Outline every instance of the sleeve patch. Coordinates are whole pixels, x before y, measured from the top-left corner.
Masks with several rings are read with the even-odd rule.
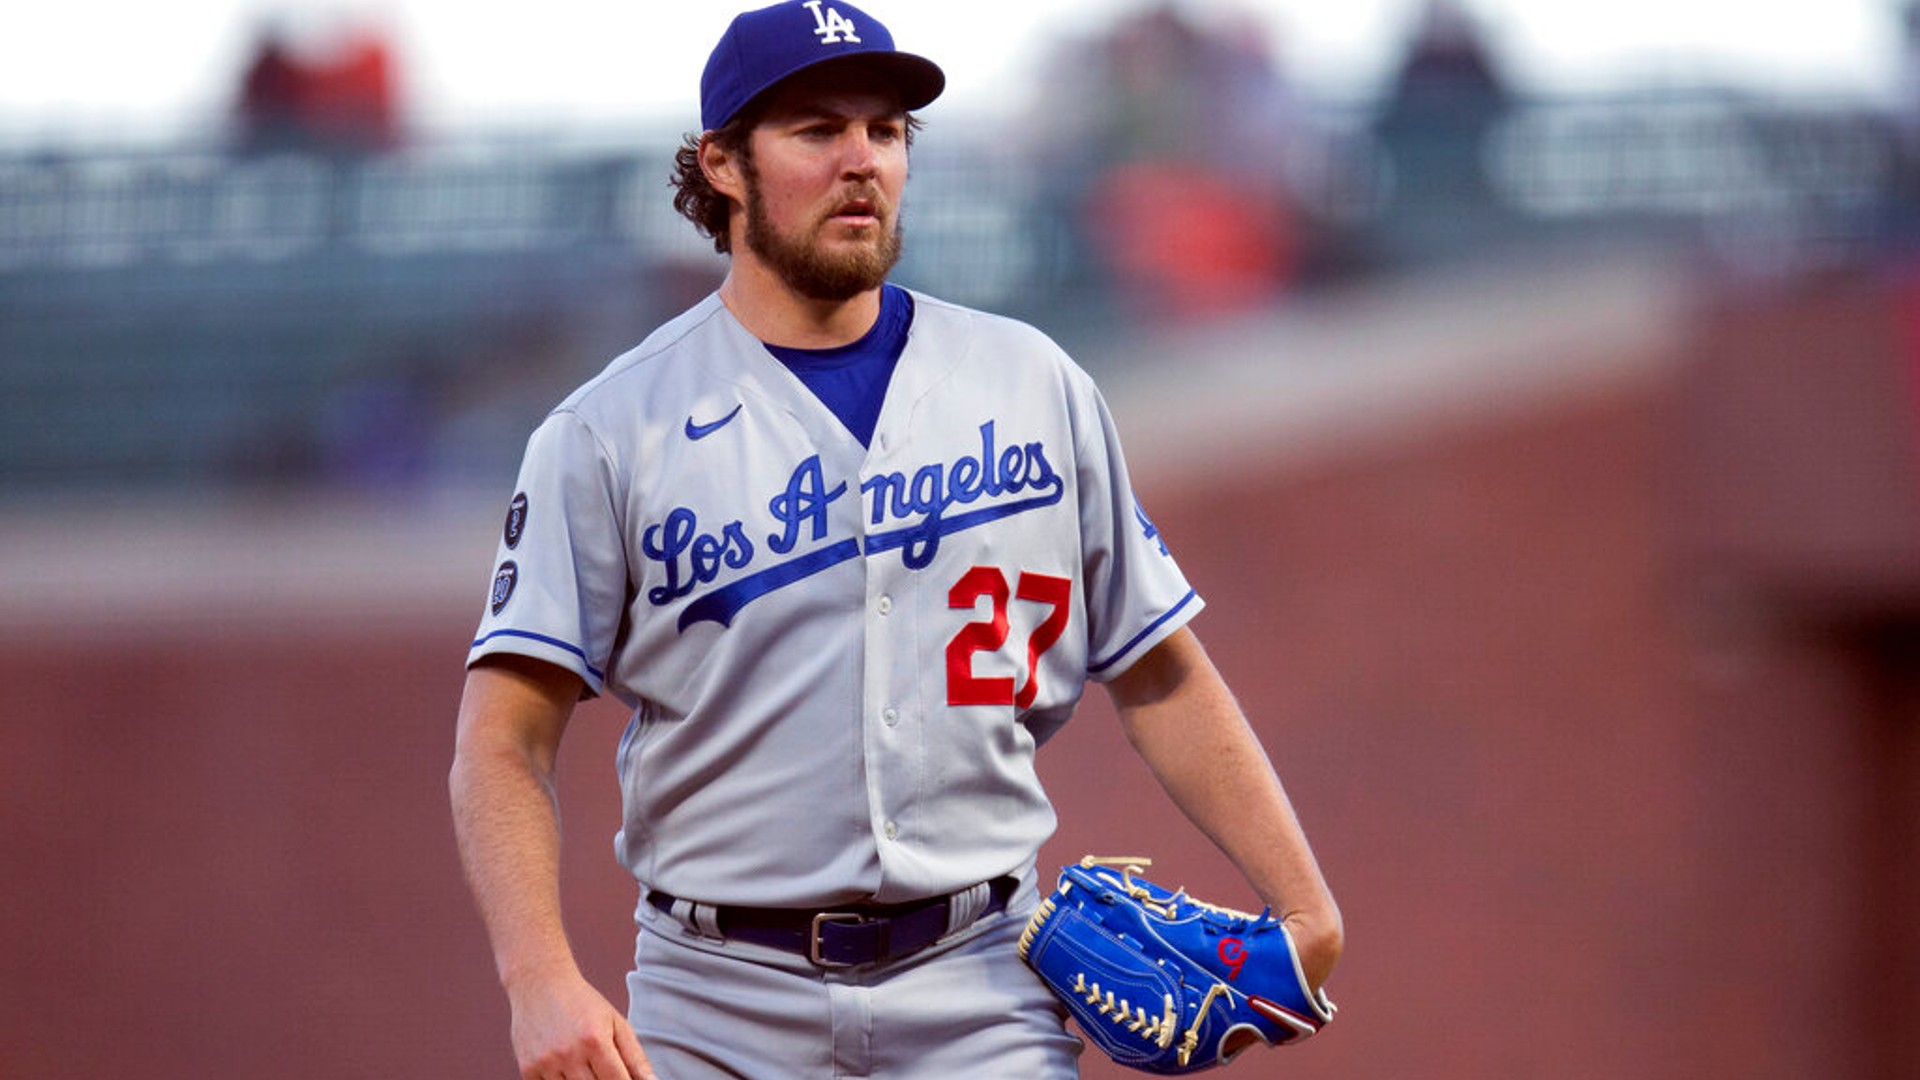
[[[529,505],[528,497],[523,491],[514,495],[509,506],[503,529],[503,540],[507,549],[511,550],[516,548],[525,534]]]
[[[494,575],[490,601],[490,612],[497,617],[507,605],[513,596],[519,575],[517,564],[512,559],[502,563]]]

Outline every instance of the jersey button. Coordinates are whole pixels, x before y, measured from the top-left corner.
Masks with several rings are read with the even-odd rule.
[[[897,725],[900,716],[898,708],[888,707],[882,712],[883,719],[887,726],[891,727]]]
[[[882,595],[879,599],[876,606],[879,613],[883,616],[889,614],[892,609],[892,602],[890,597]]]
[[[899,830],[895,822],[890,820],[885,822],[883,831],[885,836],[888,840],[893,840],[897,839]]]

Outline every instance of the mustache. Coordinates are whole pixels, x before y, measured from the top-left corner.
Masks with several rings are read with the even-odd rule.
[[[845,191],[824,216],[828,219],[850,211],[864,213],[883,218],[890,216],[894,208],[876,185],[860,185]]]

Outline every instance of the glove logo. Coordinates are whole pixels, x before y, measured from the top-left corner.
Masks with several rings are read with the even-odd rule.
[[[1236,937],[1222,938],[1216,953],[1229,970],[1228,980],[1237,980],[1239,974],[1248,957],[1248,953],[1243,941]]]

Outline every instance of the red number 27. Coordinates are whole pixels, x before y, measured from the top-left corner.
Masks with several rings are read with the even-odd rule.
[[[998,567],[976,566],[967,571],[949,591],[950,609],[974,609],[981,598],[991,599],[991,618],[966,623],[947,645],[948,705],[1010,705],[1025,709],[1036,699],[1038,659],[1062,636],[1070,616],[1071,579],[1026,572],[1020,573],[1016,587],[1010,591],[1005,574]],[[1048,615],[1034,628],[1027,642],[1026,681],[1016,694],[1013,677],[978,677],[973,672],[973,655],[978,652],[998,653],[1010,637],[1009,598],[1049,605]]]

